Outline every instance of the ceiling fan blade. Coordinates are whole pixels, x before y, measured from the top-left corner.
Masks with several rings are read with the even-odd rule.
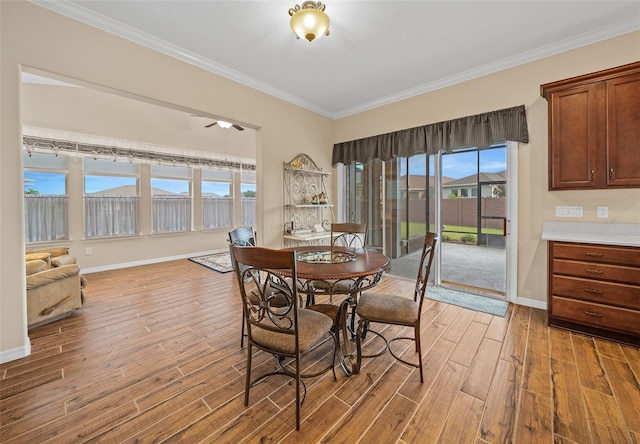
[[[236,124],[233,124],[232,126],[239,131],[243,131],[244,129],[244,128]]]
[[[214,121],[213,123],[203,126],[206,128],[209,128],[217,124],[218,123]]]

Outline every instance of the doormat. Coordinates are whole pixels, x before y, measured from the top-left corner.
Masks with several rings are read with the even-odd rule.
[[[233,270],[229,253],[222,252],[224,253],[219,253],[201,256],[197,257],[189,258],[189,260],[221,273],[225,273],[233,271]]]
[[[477,311],[483,312],[502,317],[506,314],[509,303],[505,301],[477,295],[437,286],[429,286],[425,294],[427,298],[459,306]]]

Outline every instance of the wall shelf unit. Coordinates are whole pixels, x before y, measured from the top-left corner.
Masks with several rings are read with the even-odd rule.
[[[285,247],[300,245],[328,244],[330,240],[330,228],[334,218],[333,205],[329,201],[325,185],[325,178],[329,177],[332,173],[324,172],[307,154],[298,154],[291,161],[283,163],[283,211],[284,229],[283,238]]]

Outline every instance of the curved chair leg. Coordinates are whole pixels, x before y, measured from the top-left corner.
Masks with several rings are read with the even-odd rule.
[[[251,382],[251,374],[252,352],[252,344],[249,342],[247,352],[248,352],[247,359],[247,369],[246,373],[245,392],[245,398],[244,403],[245,407],[248,406],[249,400],[249,393]]]
[[[420,382],[423,383],[424,381],[423,374],[422,353],[420,333],[420,324],[418,323],[419,324],[415,326],[415,340],[416,350],[418,353],[420,378]]]
[[[242,317],[241,334],[241,343],[240,345],[242,349],[244,346],[245,328],[245,322],[244,313]]]
[[[356,360],[354,368],[352,373],[358,374],[360,373],[362,357],[362,342],[364,335],[365,330],[369,328],[364,324],[368,324],[368,321],[361,319],[358,324],[358,328],[356,334]]]
[[[301,381],[300,376],[300,363],[301,359],[299,353],[296,359],[296,430],[299,431],[300,429],[300,385]]]

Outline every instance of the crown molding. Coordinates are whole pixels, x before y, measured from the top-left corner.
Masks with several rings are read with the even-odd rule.
[[[467,81],[551,56],[567,51],[632,32],[640,30],[640,22],[636,19],[631,19],[627,22],[621,23],[611,27],[601,28],[548,45],[488,64],[484,65],[425,84],[354,107],[345,109],[333,114],[334,119],[342,118],[379,107]]]
[[[601,28],[548,45],[456,74],[359,105],[334,112],[325,109],[263,82],[157,38],[141,31],[104,17],[88,9],[66,0],[49,1],[45,0],[28,0],[29,2],[78,21],[198,67],[246,86],[334,120],[339,119],[460,83],[577,48],[639,30],[640,24],[636,18],[630,18],[629,21],[612,26]]]
[[[79,5],[65,0],[58,0],[54,2],[45,0],[27,0],[31,3],[67,17],[76,20],[114,35],[180,60],[259,91],[327,117],[332,118],[331,112],[273,86],[196,54],[141,31],[105,17]]]

